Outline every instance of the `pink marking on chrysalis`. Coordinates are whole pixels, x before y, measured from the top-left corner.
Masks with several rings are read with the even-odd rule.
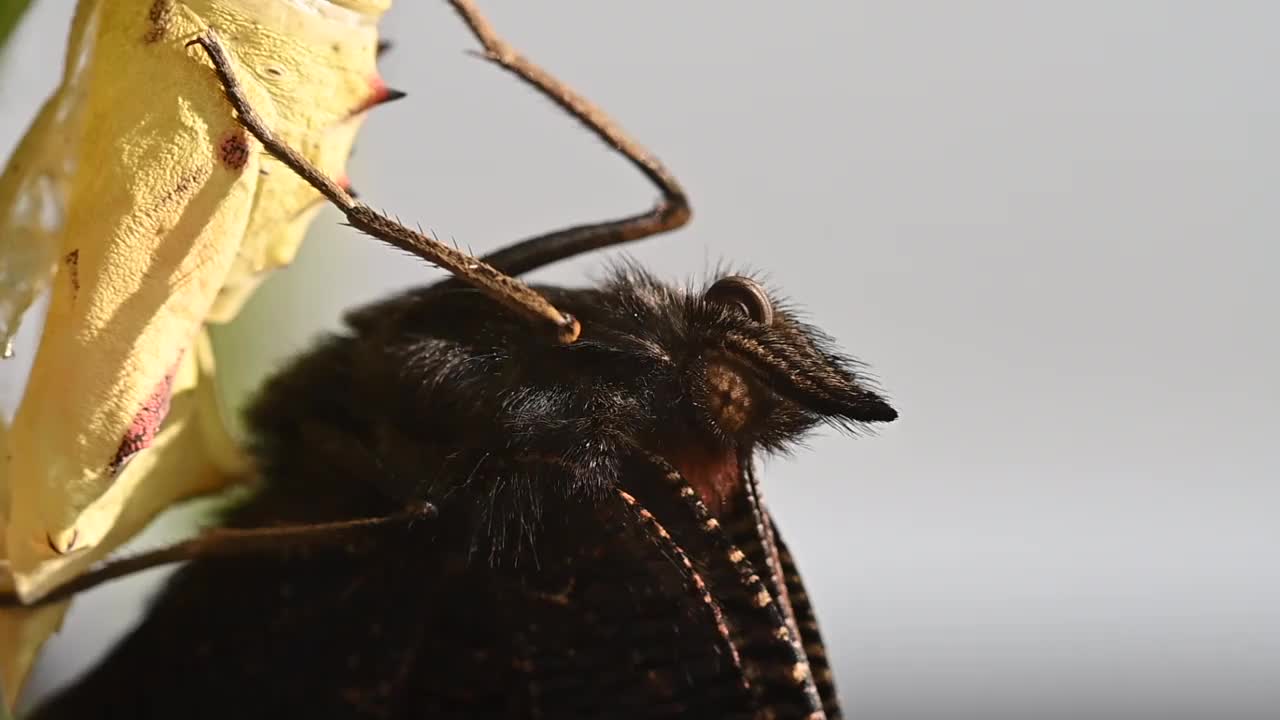
[[[225,135],[219,145],[219,156],[225,166],[233,170],[240,170],[246,165],[249,156],[248,134],[241,128],[237,128],[230,131]]]
[[[108,467],[111,473],[116,474],[132,456],[151,445],[160,426],[170,409],[173,382],[182,354],[178,358],[142,405],[127,429],[115,455]]]
[[[164,38],[171,28],[174,6],[173,0],[155,0],[149,9],[148,16],[149,28],[143,37],[144,43],[151,44]]]
[[[69,281],[72,288],[73,299],[80,289],[80,281],[78,272],[79,250],[75,248],[64,256],[63,262],[67,269]]]

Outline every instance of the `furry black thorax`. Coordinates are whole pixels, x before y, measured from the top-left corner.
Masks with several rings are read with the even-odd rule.
[[[512,540],[532,540],[544,509],[562,500],[603,498],[622,485],[627,466],[652,452],[685,469],[688,457],[749,461],[755,451],[784,452],[822,422],[853,431],[897,416],[853,359],[836,350],[830,338],[774,298],[775,313],[767,326],[706,298],[704,289],[671,286],[633,265],[624,265],[593,289],[538,288],[547,298],[582,321],[581,340],[566,346],[530,331],[527,324],[475,290],[447,286],[418,289],[352,312],[347,333],[329,338],[267,384],[249,416],[262,473],[283,492],[333,497],[339,514],[349,514],[354,477],[377,492],[359,499],[377,509],[373,494],[392,504],[425,498],[443,507],[455,501],[472,519],[478,542],[500,548]],[[707,370],[718,366],[743,379],[750,412],[732,428],[717,420]]]

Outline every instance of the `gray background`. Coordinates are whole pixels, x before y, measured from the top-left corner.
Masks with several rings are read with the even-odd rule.
[[[807,3],[491,1],[483,4],[508,38],[609,110],[678,172],[697,209],[691,228],[629,249],[635,256],[673,280],[703,274],[723,260],[765,270],[850,350],[872,364],[903,414],[876,438],[851,439],[826,431],[795,457],[767,463],[767,495],[807,575],[852,716],[863,718],[1280,718],[1280,570],[1276,553],[1278,360],[1275,275],[1280,169],[1277,10],[1269,2],[811,2]],[[374,113],[349,171],[364,199],[481,251],[549,227],[643,209],[656,194],[622,162],[515,81],[461,52],[475,45],[443,3],[400,0],[382,26],[397,47],[382,63],[384,77],[410,97]],[[236,373],[246,385],[336,321],[342,309],[439,275],[338,225],[338,213],[324,212],[296,266],[270,281],[231,338],[260,348]],[[70,0],[41,0],[11,47],[0,75],[0,151],[12,145],[59,72]],[[38,689],[93,660],[90,645],[108,641],[131,619],[146,582],[114,586],[83,600],[37,673]],[[540,272],[539,280],[582,284],[606,259],[596,255]]]

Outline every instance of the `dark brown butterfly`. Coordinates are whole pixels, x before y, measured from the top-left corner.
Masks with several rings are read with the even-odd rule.
[[[37,718],[107,717],[660,718],[678,717],[835,718],[841,713],[815,618],[795,566],[763,502],[753,467],[757,453],[785,451],[820,423],[855,429],[897,417],[852,361],[753,279],[730,274],[702,288],[671,287],[635,266],[623,265],[596,288],[525,287],[507,277],[583,251],[660,232],[688,219],[688,203],[672,177],[601,114],[504,45],[465,1],[454,2],[495,61],[553,97],[654,179],[666,198],[653,211],[624,220],[568,229],[515,244],[479,262],[458,260],[462,279],[413,291],[354,312],[347,333],[326,340],[269,381],[248,415],[262,483],[253,496],[225,519],[224,537],[258,538],[253,553],[205,543],[167,585],[143,622],[95,670],[35,714]],[[348,212],[353,225],[432,259],[424,238],[372,213],[273,140],[238,94],[230,64],[214,37],[202,39],[241,118],[270,151],[304,174]],[[324,542],[289,542],[291,529],[344,528]],[[529,319],[550,321],[555,333],[530,332]]]

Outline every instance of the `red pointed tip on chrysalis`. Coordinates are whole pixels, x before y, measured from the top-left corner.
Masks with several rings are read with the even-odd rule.
[[[358,193],[354,190],[350,177],[344,174],[335,181],[338,186],[353,198],[358,198]]]
[[[371,94],[351,111],[351,115],[357,115],[377,106],[405,97],[407,93],[397,90],[388,87],[380,77],[374,77],[370,82]]]

